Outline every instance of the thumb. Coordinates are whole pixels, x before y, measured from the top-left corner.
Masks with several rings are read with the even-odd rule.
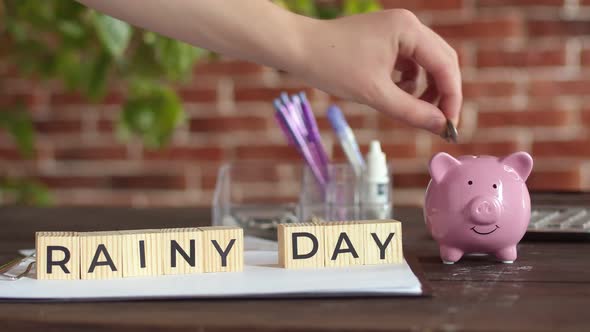
[[[396,119],[404,122],[414,127],[425,129],[437,135],[439,135],[445,131],[446,127],[446,119],[440,109],[431,104],[413,96],[402,90],[390,80],[386,85],[386,89],[382,89],[385,93],[375,100],[373,107],[379,111],[389,115]]]

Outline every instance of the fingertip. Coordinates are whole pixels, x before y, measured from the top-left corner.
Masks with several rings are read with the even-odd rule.
[[[459,123],[460,115],[462,104],[462,98],[459,96],[452,96],[454,95],[448,96],[442,96],[440,101],[439,106],[444,115],[458,128]]]
[[[423,129],[438,135],[446,128],[446,118],[439,108],[432,104],[419,99],[409,94],[395,86],[389,95],[387,106],[381,109],[395,118],[404,122],[414,127]]]
[[[446,132],[446,119],[443,115],[442,112],[438,112],[440,113],[438,114],[432,118],[430,125],[427,129],[433,133],[434,134],[440,136],[445,134]]]
[[[460,124],[460,119],[457,115],[457,117],[455,117],[452,119],[451,120],[453,124],[456,127],[454,128],[458,128]]]

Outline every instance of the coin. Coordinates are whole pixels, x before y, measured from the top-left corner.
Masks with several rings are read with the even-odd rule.
[[[449,142],[457,143],[458,132],[453,123],[448,119],[447,118],[446,129],[443,138]]]

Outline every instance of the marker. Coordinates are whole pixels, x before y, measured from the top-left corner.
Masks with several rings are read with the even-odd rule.
[[[304,123],[308,133],[307,139],[313,146],[319,163],[326,179],[329,179],[328,166],[330,162],[322,143],[318,126],[310,105],[304,92],[300,92],[298,96],[293,97],[294,102],[299,104]]]
[[[321,170],[316,162],[310,149],[301,133],[298,129],[296,124],[296,120],[292,118],[287,109],[281,103],[279,99],[274,99],[274,106],[276,110],[275,115],[288,139],[291,138],[295,146],[303,158],[308,167],[310,168],[313,175],[323,191],[325,191],[326,181]]]
[[[360,177],[365,167],[364,161],[358,145],[351,129],[347,123],[341,111],[337,106],[333,105],[328,110],[327,114],[331,124],[337,136],[341,146],[356,175]]]
[[[302,115],[300,107],[291,101],[288,94],[286,92],[282,92],[280,96],[280,100],[290,115],[291,119],[295,123],[299,130],[302,134],[304,138],[308,135],[307,129],[304,124],[303,119],[303,115]]]

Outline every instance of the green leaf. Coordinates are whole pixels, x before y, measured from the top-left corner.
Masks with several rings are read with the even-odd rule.
[[[149,31],[145,31],[143,35],[143,40],[146,44],[151,45],[152,45],[156,42],[157,38],[157,34],[153,32]]]
[[[22,108],[15,110],[0,110],[0,128],[3,128],[7,130],[13,138],[18,147],[19,151],[26,157],[30,157],[34,150],[34,132],[32,122],[28,113],[24,112]]]
[[[296,13],[307,16],[313,17],[317,17],[316,5],[314,0],[280,0],[278,4]]]
[[[83,70],[80,51],[74,49],[61,49],[56,55],[55,64],[56,74],[61,76],[61,78],[65,83],[69,90],[73,90],[79,88],[82,80],[83,74]]]
[[[342,13],[344,15],[349,15],[365,13],[377,11],[381,9],[381,6],[379,2],[375,0],[345,0],[343,4],[343,8]]]
[[[102,44],[114,58],[119,58],[123,55],[129,44],[132,34],[132,29],[130,25],[113,17],[101,14],[96,14],[93,21],[98,37]]]
[[[273,0],[272,2],[277,5],[285,9],[289,10],[288,6],[285,0]]]
[[[44,206],[52,204],[52,198],[46,186],[33,180],[8,178],[0,181],[0,199],[1,201],[19,205],[27,205]]]
[[[72,18],[78,17],[81,15],[90,11],[87,7],[78,2],[74,1],[67,1],[51,0],[54,4],[54,12],[59,13],[59,17],[63,17]],[[33,0],[38,1],[39,0]]]
[[[337,7],[333,5],[327,5],[325,6],[318,6],[317,9],[317,14],[318,18],[323,19],[332,19],[336,18],[340,16],[341,12],[340,8]]]
[[[120,135],[123,139],[127,139],[133,135],[139,136],[148,148],[159,148],[168,142],[177,126],[184,122],[184,114],[180,100],[176,94],[172,89],[149,82],[141,81],[135,83],[133,88],[130,92],[130,97],[125,104],[120,118],[118,130]]]
[[[9,54],[11,60],[17,63],[24,73],[29,74],[34,74],[38,73],[43,75],[53,69],[44,66],[48,64],[46,60],[48,49],[41,43],[35,40],[25,40],[18,43],[17,49],[12,53]]]
[[[191,69],[197,59],[205,53],[205,51],[188,44],[181,42],[162,36],[158,36],[154,42],[153,45],[155,59],[169,78],[173,80],[177,80],[186,77],[191,73]]]
[[[86,68],[87,73],[84,78],[85,82],[85,93],[92,101],[98,101],[106,95],[107,89],[107,82],[109,70],[112,63],[110,55],[105,52],[98,55]]]
[[[15,20],[11,20],[7,22],[7,26],[6,27],[8,31],[16,42],[23,42],[27,40],[28,40],[29,36],[28,36],[26,27],[22,24],[20,24],[14,21]]]
[[[77,39],[82,37],[85,35],[84,30],[84,28],[77,22],[69,21],[65,20],[67,21],[62,21],[58,23],[58,27],[59,31],[63,34],[63,36],[68,38]]]

